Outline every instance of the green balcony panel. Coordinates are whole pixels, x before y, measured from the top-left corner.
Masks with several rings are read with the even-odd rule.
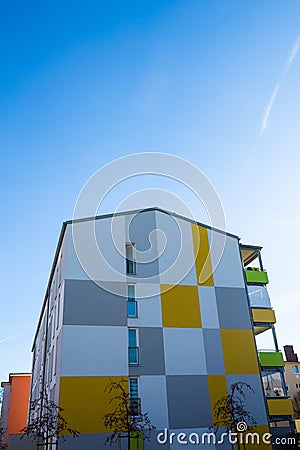
[[[267,272],[265,271],[253,269],[250,269],[250,268],[245,270],[247,283],[258,283],[266,284],[269,282]]]
[[[284,362],[283,357],[281,352],[265,352],[263,351],[258,353],[261,366],[264,367],[284,367]]]
[[[143,450],[144,448],[144,442],[143,438],[142,431],[133,431],[129,434],[131,434],[130,441],[130,449],[133,450]]]

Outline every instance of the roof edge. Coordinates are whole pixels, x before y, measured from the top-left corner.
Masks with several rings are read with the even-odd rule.
[[[112,217],[115,217],[137,213],[152,211],[158,211],[175,217],[198,225],[203,227],[235,238],[240,240],[239,236],[209,225],[202,223],[187,217],[181,215],[175,212],[170,211],[154,206],[152,207],[130,210],[114,213],[110,213],[101,215],[75,219],[67,220],[65,223],[69,225],[76,223],[99,220]]]

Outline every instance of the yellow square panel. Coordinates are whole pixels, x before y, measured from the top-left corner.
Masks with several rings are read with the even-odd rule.
[[[118,395],[119,391],[115,391],[111,394],[105,393],[104,390],[111,382],[119,382],[127,377],[105,376],[79,376],[77,377],[60,377],[60,390],[59,405],[64,408],[63,415],[67,421],[69,427],[77,430],[82,434],[87,434],[109,432],[104,426],[103,417],[106,414],[113,411],[115,406],[115,402],[109,403],[111,398]]]
[[[214,409],[216,404],[222,397],[227,396],[228,392],[227,388],[226,377],[225,375],[210,375],[208,376],[208,380],[211,408],[213,421],[214,423],[217,419]]]
[[[229,374],[254,374],[259,373],[258,363],[254,336],[251,330],[221,329],[221,334],[225,367],[226,373]]]
[[[214,281],[212,271],[212,266],[211,261],[209,244],[208,237],[208,230],[205,228],[192,223],[192,230],[194,250],[196,270],[198,284],[204,286],[214,286]]]
[[[198,293],[198,286],[193,286],[177,285],[175,286],[161,285],[162,322],[164,327],[193,328],[199,328],[202,326],[201,321],[199,300]]]

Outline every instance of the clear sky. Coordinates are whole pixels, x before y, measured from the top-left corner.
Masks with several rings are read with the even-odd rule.
[[[1,221],[1,275],[0,380],[6,379],[9,372],[31,370],[31,346],[62,221],[71,218],[78,193],[89,177],[101,166],[120,156],[146,151],[171,153],[189,160],[204,172],[219,192],[225,212],[228,231],[239,235],[245,243],[264,245],[263,258],[271,281],[269,289],[278,320],[277,331],[280,345],[293,344],[300,354],[299,324],[300,274],[299,260],[300,124],[300,56],[298,52],[300,28],[300,1],[258,0],[233,0],[69,1],[11,1],[0,4],[1,63],[0,78]],[[108,212],[113,209],[120,192],[114,192],[106,206]],[[141,179],[129,186],[133,189],[144,186]],[[204,219],[199,208],[199,221]]]

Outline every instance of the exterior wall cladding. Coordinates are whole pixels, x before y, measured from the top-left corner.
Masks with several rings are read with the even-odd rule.
[[[150,262],[136,263],[136,275],[126,275],[126,259],[116,248],[111,236],[112,216],[102,216],[93,223],[102,251],[113,270],[108,270],[107,265],[98,261],[94,266],[97,283],[93,282],[82,268],[74,248],[71,222],[66,223],[62,232],[34,343],[33,377],[31,389],[31,399],[36,398],[43,382],[51,398],[65,409],[64,415],[71,427],[80,430],[79,439],[68,438],[59,444],[60,448],[85,449],[103,449],[107,433],[103,423],[103,416],[112,409],[104,389],[114,379],[137,377],[142,411],[147,412],[156,429],[151,434],[151,441],[144,441],[144,449],[181,448],[178,443],[159,445],[156,435],[167,427],[170,433],[204,433],[212,425],[214,413],[213,408],[217,400],[228,392],[228,388],[233,382],[242,381],[251,385],[255,392],[247,394],[247,406],[257,422],[257,430],[262,433],[268,432],[268,417],[261,379],[248,296],[238,238],[154,208],[137,213],[129,212],[113,217],[114,228],[124,249],[128,241],[125,230],[130,227],[130,241],[135,244],[136,251],[146,251],[150,247],[155,256]],[[206,259],[208,270],[217,263],[209,249],[211,240],[225,237],[225,245],[221,260],[214,271],[202,283],[200,274]],[[136,330],[136,342],[139,352],[139,365],[130,365],[128,353],[129,341],[128,335],[131,328]],[[127,284],[134,284],[138,313],[138,318],[129,318],[127,312]],[[163,230],[167,241],[166,249],[159,256],[158,249],[162,234],[159,230]],[[76,222],[77,231],[81,231],[84,239],[86,220]],[[232,448],[229,444],[209,445],[209,448]],[[181,271],[182,266],[191,267],[183,278]],[[200,238],[200,247],[197,255],[196,241],[197,232]],[[195,447],[191,443],[184,448]],[[270,447],[261,443],[259,447]]]

